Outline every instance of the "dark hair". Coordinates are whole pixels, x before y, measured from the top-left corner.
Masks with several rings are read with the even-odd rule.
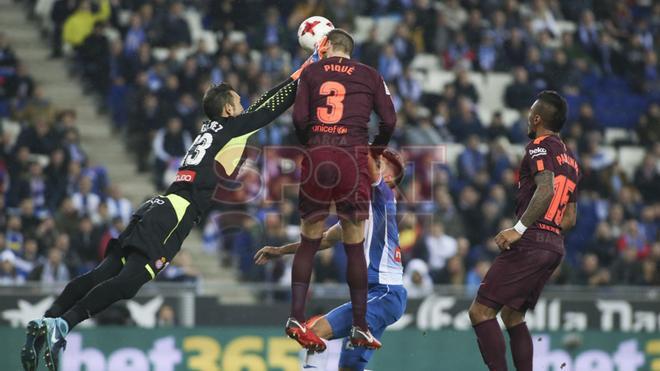
[[[224,82],[219,84],[211,86],[205,93],[203,99],[203,109],[206,116],[212,120],[218,120],[221,116],[222,111],[227,104],[231,104],[232,97],[231,93],[235,89],[229,84]]]
[[[549,90],[544,90],[537,95],[537,100],[543,104],[539,113],[547,129],[557,132],[560,132],[566,120],[568,106],[566,101],[560,94],[555,91]]]
[[[327,34],[328,41],[332,44],[334,50],[340,50],[346,53],[351,57],[354,47],[354,41],[352,36],[346,31],[342,29],[336,28],[332,30]]]
[[[396,169],[396,175],[394,181],[396,185],[399,185],[403,179],[405,174],[405,170],[403,162],[401,155],[391,149],[387,148],[383,151],[382,156],[393,165]]]

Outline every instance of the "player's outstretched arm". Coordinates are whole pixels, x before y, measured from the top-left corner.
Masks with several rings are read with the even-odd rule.
[[[259,250],[254,256],[255,264],[260,265],[264,265],[270,260],[278,258],[283,255],[295,254],[301,242],[295,242],[278,247],[270,246],[266,246]],[[319,248],[321,250],[329,248],[333,246],[342,239],[342,229],[340,223],[336,223],[331,228],[324,232],[321,244]]]
[[[530,226],[546,212],[551,202],[554,195],[554,173],[548,170],[544,170],[537,173],[534,178],[536,185],[536,189],[527,208],[523,214],[519,222],[526,227]],[[519,240],[523,235],[514,227],[502,231],[495,236],[495,242],[501,250],[508,250],[511,244]]]
[[[267,92],[248,108],[245,113],[229,119],[231,121],[230,125],[234,131],[234,136],[239,136],[253,132],[267,125],[288,109],[293,104],[297,89],[297,82],[291,79],[289,79]]]

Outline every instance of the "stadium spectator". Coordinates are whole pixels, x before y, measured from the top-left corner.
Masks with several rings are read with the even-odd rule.
[[[422,260],[418,259],[414,259],[409,261],[404,272],[404,285],[407,291],[408,298],[417,299],[426,297],[433,292],[433,282],[428,270],[428,265]]]
[[[393,46],[388,44],[384,46],[383,50],[379,58],[378,66],[378,70],[383,77],[387,82],[393,81],[401,75],[403,68],[401,60],[397,57],[396,52]]]
[[[173,117],[168,120],[166,127],[158,130],[155,135],[153,142],[153,151],[156,157],[154,168],[154,178],[157,189],[164,189],[166,183],[164,179],[165,172],[169,169],[177,169],[181,160],[192,143],[192,140],[189,133],[184,131],[180,118]]]
[[[475,179],[478,173],[485,169],[487,165],[486,156],[481,152],[480,145],[480,140],[478,135],[470,135],[467,141],[467,145],[464,151],[459,156],[457,160],[458,177],[467,181],[471,181]]]
[[[125,225],[128,225],[130,218],[132,214],[132,205],[130,201],[122,195],[121,188],[116,184],[112,184],[109,188],[108,196],[105,201],[108,206],[108,210],[110,218],[120,218]]]
[[[434,281],[437,284],[451,285],[457,287],[461,287],[465,282],[465,278],[466,274],[465,270],[465,266],[461,256],[455,255],[447,260],[447,263],[443,269],[439,271]]]
[[[0,285],[16,285],[20,284],[24,282],[24,277],[19,274],[15,264],[16,260],[15,254],[10,250],[4,249],[0,254]]]
[[[177,321],[175,312],[173,307],[165,303],[158,311],[157,316],[156,327],[172,327],[177,325]]]
[[[611,268],[612,284],[625,285],[637,285],[642,284],[643,280],[642,264],[637,260],[637,251],[633,248],[628,248],[615,260]]]
[[[21,279],[26,279],[30,272],[42,261],[43,257],[39,253],[39,248],[38,244],[36,240],[30,238],[25,241],[22,251],[16,258],[15,266],[18,274],[23,278]]]
[[[75,208],[80,216],[89,216],[93,218],[97,216],[99,206],[101,202],[101,198],[96,194],[92,192],[92,188],[93,184],[91,176],[83,176],[80,182],[80,190],[72,195],[72,201]]]
[[[637,128],[638,135],[640,139],[640,143],[644,145],[648,148],[650,148],[660,142],[660,104],[656,103],[651,103],[647,111],[640,116]]]
[[[436,278],[441,270],[444,268],[448,259],[456,255],[458,249],[458,245],[456,239],[449,235],[445,234],[444,227],[441,223],[433,223],[430,229],[430,233],[424,237],[426,257],[424,260],[429,262],[428,263],[429,270],[432,277]]]
[[[109,18],[111,13],[110,0],[99,0],[98,11],[93,11],[91,0],[83,0],[78,3],[77,9],[67,18],[63,25],[62,33],[62,37],[65,42],[77,49],[92,32],[96,22],[100,21],[104,21]]]
[[[530,99],[534,96],[535,88],[529,83],[527,71],[519,66],[513,69],[513,81],[510,85],[506,87],[505,96],[505,100],[507,107],[518,110],[526,108],[530,106]]]
[[[53,247],[48,250],[47,260],[34,268],[27,278],[28,281],[37,281],[43,284],[53,284],[58,283],[62,284],[68,282],[70,278],[70,273],[68,267],[63,262],[63,253],[60,249]]]
[[[585,254],[585,255],[582,261],[582,265],[576,270],[571,282],[574,284],[589,286],[597,286],[610,284],[611,278],[610,272],[606,269],[601,267],[598,258],[595,254]]]
[[[333,247],[318,252],[314,262],[314,282],[321,283],[334,283],[339,282],[339,270],[334,260],[335,256]]]
[[[485,276],[491,265],[490,261],[484,260],[480,260],[476,262],[473,268],[469,270],[466,276],[466,283],[465,281],[466,288],[467,293],[476,293],[477,290],[482,281]]]

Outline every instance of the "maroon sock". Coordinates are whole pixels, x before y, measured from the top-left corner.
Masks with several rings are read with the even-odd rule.
[[[473,328],[477,336],[477,340],[483,359],[490,371],[507,371],[506,358],[506,348],[504,338],[502,332],[496,319],[490,319],[474,325]]]
[[[305,304],[312,271],[314,263],[314,257],[321,243],[321,239],[310,239],[302,235],[300,245],[295,254],[292,269],[292,282],[291,286],[292,290],[291,307],[290,316],[301,322],[305,320]]]
[[[533,365],[533,344],[531,336],[525,322],[521,323],[508,329],[507,329],[510,339],[510,344],[513,360],[517,371],[532,371]]]
[[[346,276],[349,287],[353,314],[353,324],[365,330],[368,329],[366,318],[367,299],[368,283],[366,261],[364,253],[364,240],[363,242],[352,244],[344,244],[345,251],[347,256],[347,267]]]

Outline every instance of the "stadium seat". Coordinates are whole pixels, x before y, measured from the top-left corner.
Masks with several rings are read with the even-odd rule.
[[[633,140],[633,133],[628,130],[620,128],[605,128],[605,140],[606,144],[611,145],[616,145],[617,142],[627,142]]]
[[[621,167],[626,174],[629,178],[629,179],[633,179],[635,171],[642,162],[644,157],[647,152],[644,148],[637,146],[622,146],[618,151],[618,161]]]

